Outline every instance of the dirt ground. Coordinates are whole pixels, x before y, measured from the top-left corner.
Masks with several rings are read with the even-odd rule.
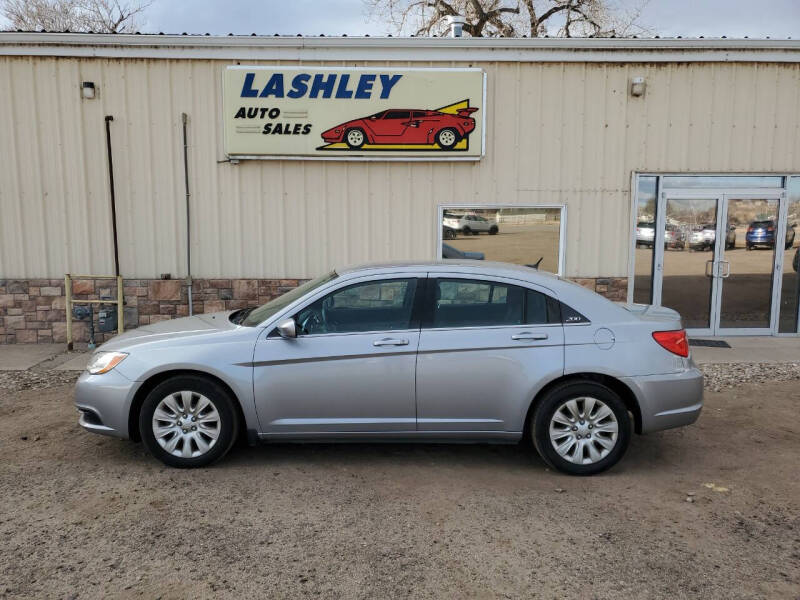
[[[292,597],[309,596],[349,598],[403,597],[650,598],[798,598],[800,590],[800,422],[796,419],[800,390],[797,381],[738,387],[735,391],[707,394],[705,411],[695,426],[636,438],[623,462],[606,475],[575,479],[548,470],[527,446],[280,445],[238,449],[213,468],[191,471],[168,470],[145,453],[141,445],[87,434],[77,426],[70,385],[0,394],[0,540],[0,598],[81,598]]]

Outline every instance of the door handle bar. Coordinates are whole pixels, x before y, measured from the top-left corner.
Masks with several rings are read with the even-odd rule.
[[[398,346],[409,345],[409,339],[387,338],[382,338],[384,339],[377,340],[373,342],[373,345],[377,347],[386,346]]]
[[[541,333],[522,332],[511,336],[511,340],[544,340],[548,339],[548,334]]]

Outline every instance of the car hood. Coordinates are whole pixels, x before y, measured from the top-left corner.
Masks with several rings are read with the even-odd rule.
[[[229,320],[230,314],[235,311],[223,311],[194,316],[162,321],[153,324],[145,325],[116,336],[97,349],[102,351],[118,350],[152,342],[205,335],[217,332],[228,331],[240,327]]]

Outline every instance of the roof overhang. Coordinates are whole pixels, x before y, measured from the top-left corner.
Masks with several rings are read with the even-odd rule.
[[[800,40],[739,39],[623,38],[469,38],[383,37],[220,36],[194,35],[50,33],[2,32],[0,36],[0,56],[37,56],[62,57],[244,60],[362,61],[555,62],[749,62],[800,63]]]

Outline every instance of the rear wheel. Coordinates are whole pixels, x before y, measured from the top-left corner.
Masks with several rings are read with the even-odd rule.
[[[226,454],[235,441],[238,430],[237,415],[233,405],[233,401],[224,389],[212,381],[199,376],[185,375],[170,378],[154,388],[145,399],[139,417],[139,424],[142,440],[152,454],[167,465],[182,468],[201,467],[211,464]]]
[[[458,132],[452,128],[446,128],[439,131],[436,135],[436,142],[443,150],[449,150],[453,148],[459,140]]]
[[[551,390],[541,399],[532,416],[531,431],[534,445],[545,462],[563,472],[574,475],[591,475],[607,470],[617,463],[623,456],[630,441],[632,426],[628,411],[621,399],[614,391],[603,385],[589,381],[576,381],[563,384]]]
[[[465,226],[462,230],[463,235],[471,235],[472,233],[471,227]]]

